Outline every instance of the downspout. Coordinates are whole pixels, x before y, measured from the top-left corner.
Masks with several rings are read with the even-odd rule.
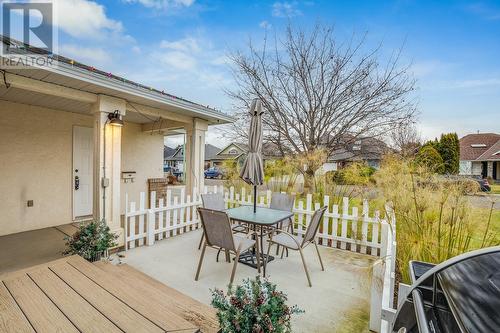
[[[105,220],[106,218],[106,187],[107,189],[106,182],[106,127],[109,121],[109,117],[105,123],[103,129],[104,132],[103,135],[103,176],[101,180],[101,185],[103,189],[102,204],[103,208],[102,219]]]

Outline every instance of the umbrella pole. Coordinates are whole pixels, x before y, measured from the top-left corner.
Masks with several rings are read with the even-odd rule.
[[[257,197],[257,187],[258,186],[254,185],[254,213],[256,213],[256,209]]]

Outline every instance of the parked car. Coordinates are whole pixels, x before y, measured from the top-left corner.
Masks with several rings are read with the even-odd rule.
[[[477,180],[480,186],[481,190],[481,191],[485,192],[489,192],[491,191],[491,187],[487,179],[485,178],[481,179],[479,179]]]
[[[223,170],[215,167],[212,167],[204,171],[205,178],[213,178],[222,179],[224,178],[224,174]]]

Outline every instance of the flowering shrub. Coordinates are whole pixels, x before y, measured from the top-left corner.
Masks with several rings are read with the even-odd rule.
[[[263,282],[258,276],[255,280],[248,279],[244,280],[243,284],[234,288],[230,286],[227,296],[222,290],[218,289],[212,290],[212,306],[219,311],[217,314],[222,333],[232,333],[236,332],[247,333],[265,333],[269,332],[280,333],[284,333],[291,332],[291,317],[293,314],[304,313],[295,305],[290,307],[286,304],[287,296],[282,292],[276,290],[276,285],[271,283],[265,278]]]
[[[83,223],[79,226],[79,230],[73,235],[65,238],[67,242],[66,244],[67,249],[62,253],[66,255],[79,255],[90,261],[98,260],[101,255],[110,248],[117,245],[115,241],[118,237],[118,236],[111,232],[104,220],[100,221],[95,220],[88,223]]]

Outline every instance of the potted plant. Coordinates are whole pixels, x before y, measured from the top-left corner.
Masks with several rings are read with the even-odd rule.
[[[89,261],[97,261],[104,257],[106,258],[108,249],[117,245],[115,241],[118,237],[118,236],[110,231],[104,220],[94,220],[89,223],[82,223],[79,227],[79,229],[72,237],[65,237],[67,249],[62,253],[66,255],[79,255]]]
[[[295,305],[290,307],[286,304],[287,300],[287,296],[282,292],[277,290],[275,284],[271,283],[266,279],[262,281],[258,276],[255,280],[247,279],[240,285],[233,288],[231,285],[226,295],[222,290],[218,289],[212,290],[212,306],[216,309],[221,333],[232,333],[236,332],[247,333],[265,333],[269,332],[278,333],[286,333],[291,332],[291,315],[305,312]]]

